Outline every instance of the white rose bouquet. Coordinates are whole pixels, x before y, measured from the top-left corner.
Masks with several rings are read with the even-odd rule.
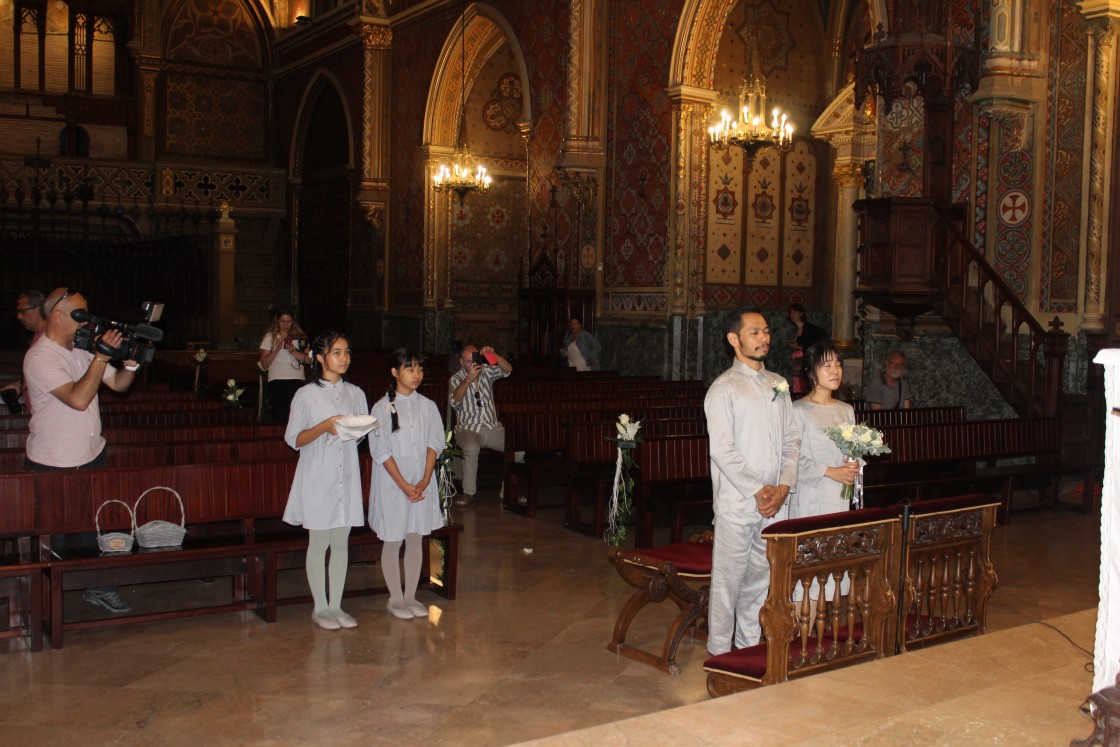
[[[833,442],[847,459],[859,461],[860,467],[854,485],[844,485],[841,493],[842,497],[848,499],[853,509],[862,508],[864,457],[890,453],[891,449],[884,443],[882,432],[865,424],[843,423],[826,429],[826,433]]]

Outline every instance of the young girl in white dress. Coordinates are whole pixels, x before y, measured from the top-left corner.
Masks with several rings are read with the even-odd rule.
[[[351,350],[345,334],[326,330],[312,341],[312,381],[299,389],[294,396],[284,440],[300,454],[284,517],[285,522],[306,527],[310,534],[306,559],[306,572],[314,604],[312,619],[319,627],[329,630],[356,627],[356,620],[340,609],[348,566],[348,537],[351,527],[363,524],[361,484],[356,441],[343,441],[337,437],[335,421],[346,415],[365,415],[368,405],[363,390],[341,379],[350,365]],[[328,546],[330,550],[329,570],[325,567]]]
[[[436,482],[432,479],[436,461],[444,446],[444,427],[436,404],[417,391],[423,379],[423,361],[419,354],[411,350],[397,349],[391,354],[390,371],[393,381],[386,394],[371,409],[381,426],[368,439],[374,463],[369,504],[369,523],[383,543],[382,568],[390,597],[387,608],[390,614],[400,619],[428,616],[428,608],[415,598],[421,569],[423,537],[444,524]],[[402,541],[405,545],[403,588],[400,573],[400,552]]]
[[[858,472],[858,465],[854,462],[846,463],[844,456],[826,433],[826,429],[845,423],[854,423],[854,411],[851,405],[832,397],[842,384],[843,366],[837,350],[830,341],[823,340],[805,350],[806,373],[812,388],[809,394],[793,403],[794,418],[801,432],[801,442],[797,488],[790,505],[790,519],[850,510],[848,501],[840,497],[843,486],[852,484]]]

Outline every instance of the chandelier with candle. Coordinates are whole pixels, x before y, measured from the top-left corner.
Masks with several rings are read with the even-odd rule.
[[[759,69],[752,44],[748,45],[749,60],[739,91],[738,121],[726,109],[722,112],[719,121],[708,129],[710,146],[719,150],[733,145],[741,147],[750,156],[762,146],[771,145],[783,151],[789,150],[792,143],[793,125],[777,107],[767,111],[765,78]]]
[[[481,163],[476,162],[468,145],[462,142],[462,124],[465,119],[465,78],[466,74],[465,55],[465,40],[466,22],[464,1],[464,11],[461,16],[460,51],[461,64],[460,73],[460,96],[459,109],[460,117],[456,129],[456,145],[451,164],[441,163],[436,169],[432,176],[434,191],[438,193],[451,192],[455,194],[461,204],[468,194],[475,191],[487,191],[490,187],[492,179],[487,170]]]

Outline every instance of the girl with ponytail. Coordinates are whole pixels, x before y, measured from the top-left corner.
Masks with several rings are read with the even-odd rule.
[[[340,332],[326,331],[317,336],[311,345],[313,380],[299,389],[294,396],[285,436],[286,444],[299,451],[299,460],[283,518],[285,522],[307,528],[310,534],[306,559],[306,572],[314,603],[313,622],[324,629],[354,628],[357,622],[340,609],[348,565],[348,537],[351,527],[363,524],[361,485],[356,440],[344,441],[337,437],[335,422],[345,415],[365,415],[368,407],[364,391],[342,379],[350,364],[351,351],[347,337]],[[330,550],[329,570],[325,567],[328,546]]]
[[[374,463],[369,504],[370,526],[383,542],[382,567],[390,597],[387,608],[390,614],[400,619],[429,616],[427,607],[417,601],[415,596],[421,569],[423,537],[444,524],[433,474],[437,458],[444,448],[444,429],[437,405],[417,391],[423,380],[423,362],[419,353],[401,348],[392,353],[390,363],[391,383],[386,394],[373,406],[372,413],[383,426],[368,440]],[[400,555],[402,542],[404,546],[404,582],[402,587]]]

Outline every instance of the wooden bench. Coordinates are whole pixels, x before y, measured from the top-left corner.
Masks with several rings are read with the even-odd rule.
[[[282,442],[286,425],[276,424],[249,423],[226,425],[193,425],[170,428],[162,426],[138,426],[108,429],[103,432],[107,445],[173,443],[184,441],[273,439]],[[29,432],[25,429],[0,430],[0,449],[24,449]]]
[[[637,589],[625,604],[616,621],[608,648],[612,652],[656,667],[670,674],[679,674],[681,670],[676,660],[676,654],[681,640],[690,631],[706,641],[706,634],[699,629],[699,623],[707,618],[712,559],[712,533],[708,532],[683,543],[676,543],[665,546],[633,550],[617,547],[611,547],[607,555],[625,581]],[[659,603],[669,598],[678,607],[678,613],[666,633],[659,653],[648,652],[625,641],[637,613],[651,603]]]
[[[636,546],[652,546],[655,503],[663,499],[676,511],[676,504],[683,500],[711,502],[711,483],[708,436],[690,436],[648,437],[634,452],[635,462],[639,465],[638,473],[634,475],[633,514]]]
[[[943,480],[945,485],[959,490],[968,488],[967,480],[978,474],[988,478],[1009,477],[1011,481],[1004,493],[1006,500],[1017,487],[1042,481],[1044,490],[1040,495],[1039,507],[1049,507],[1056,504],[1059,482],[1063,476],[1078,476],[1083,482],[1081,511],[1088,511],[1099,472],[1091,464],[1063,465],[1058,462],[1062,444],[1060,419],[1053,417],[1033,417],[1001,420],[971,421],[941,426],[892,426],[883,429],[884,440],[892,449],[891,453],[870,460],[865,472],[865,485],[889,485],[901,499],[905,487],[917,488],[916,483]],[[1036,457],[1037,464],[980,468],[977,463]],[[1000,516],[1009,516],[1010,506],[1005,502]]]
[[[146,444],[110,444],[106,446],[106,466],[109,468],[245,461],[256,461],[291,458],[296,453],[283,440],[273,437],[236,440],[217,439]],[[0,449],[0,472],[22,472],[25,467],[25,453],[23,449]]]
[[[896,593],[901,553],[901,523],[894,509],[867,509],[777,522],[763,530],[770,567],[770,587],[760,615],[764,642],[711,657],[704,662],[709,694],[714,697],[750,689],[893,654]],[[815,588],[820,598],[815,608],[811,602],[811,590]]]
[[[49,622],[53,647],[62,647],[64,631],[237,610],[252,610],[268,621],[274,620],[277,603],[276,571],[302,566],[308,535],[302,530],[290,527],[283,533],[257,535],[258,522],[279,524],[296,464],[294,457],[283,460],[0,475],[0,495],[10,512],[0,517],[0,537],[36,537],[36,551],[21,557],[19,573],[31,573],[41,563],[50,602],[43,617]],[[90,532],[97,508],[110,497],[132,502],[143,490],[154,485],[172,486],[183,497],[190,532],[182,547],[104,556],[93,550],[70,550],[55,558],[51,552],[51,536]],[[233,581],[229,600],[200,607],[70,622],[63,617],[62,592],[111,584],[126,584],[227,576]],[[432,577],[434,590],[452,600],[456,596],[459,524],[435,531],[431,538],[442,546],[442,572]],[[152,493],[141,506],[137,520],[140,525],[154,518],[177,519],[178,508],[170,494],[162,498]],[[353,544],[359,549],[352,562],[377,562],[380,540],[370,532],[354,531]],[[125,512],[110,505],[100,516],[103,531],[128,529]],[[423,567],[430,568],[430,543],[424,543]],[[367,483],[371,461],[366,457],[363,471]]]
[[[572,422],[567,425],[565,444],[566,476],[565,511],[565,527],[601,538],[606,530],[607,501],[612,490],[617,454],[615,419],[595,422]],[[630,417],[642,422],[642,437],[653,439],[670,436],[701,436],[707,431],[702,412],[692,413],[686,408],[659,408],[650,410],[635,410]],[[591,498],[592,516],[590,523],[583,520],[583,506],[587,498]],[[676,533],[671,541],[681,542],[681,535]]]

